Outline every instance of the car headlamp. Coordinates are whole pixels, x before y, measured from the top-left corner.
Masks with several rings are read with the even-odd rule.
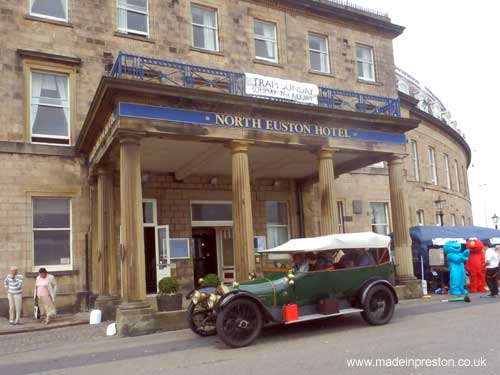
[[[199,302],[201,297],[201,293],[199,291],[195,291],[192,296],[192,301],[194,305],[195,303],[195,305]]]

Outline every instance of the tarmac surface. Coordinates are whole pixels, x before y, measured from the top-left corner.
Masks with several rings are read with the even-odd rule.
[[[0,336],[0,375],[47,374],[55,375],[104,374],[193,374],[197,373],[226,375],[261,374],[366,374],[496,374],[500,365],[500,344],[497,338],[500,327],[500,299],[480,298],[474,294],[471,303],[441,303],[439,299],[404,301],[398,305],[392,322],[384,326],[374,327],[366,325],[358,314],[295,325],[266,329],[251,347],[230,350],[216,337],[200,338],[187,330],[131,338],[105,337],[106,324],[95,326],[83,325],[29,333],[22,333]]]

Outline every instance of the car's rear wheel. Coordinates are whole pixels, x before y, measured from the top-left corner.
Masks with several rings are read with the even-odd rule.
[[[212,310],[209,309],[201,304],[196,304],[190,303],[187,312],[187,318],[190,329],[195,333],[200,336],[205,337],[214,335],[217,333],[215,323],[215,317]]]
[[[243,347],[251,344],[259,335],[262,329],[263,323],[262,313],[259,306],[254,302],[248,299],[240,298],[232,301],[219,312],[217,317],[216,326],[217,332],[222,341],[229,346],[234,347]]]
[[[370,288],[362,305],[363,311],[361,314],[364,320],[371,325],[382,325],[388,323],[391,319],[394,313],[395,305],[395,299],[392,291],[386,285],[376,285]]]

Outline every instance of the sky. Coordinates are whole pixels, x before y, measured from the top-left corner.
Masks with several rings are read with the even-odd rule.
[[[475,225],[494,227],[491,218],[495,212],[500,217],[500,51],[500,3],[496,0],[477,0],[473,2],[461,0],[354,0],[350,2],[373,9],[387,11],[392,22],[406,27],[405,32],[394,41],[395,64],[410,74],[431,90],[449,110],[463,132],[473,153],[471,165],[468,172]]]

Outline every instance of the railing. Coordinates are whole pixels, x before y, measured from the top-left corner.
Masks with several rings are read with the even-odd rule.
[[[244,73],[223,70],[187,64],[154,58],[135,55],[120,52],[110,72],[111,77],[132,79],[157,82],[169,85],[222,92],[245,97],[245,77]],[[347,110],[366,113],[381,114],[398,117],[400,116],[400,104],[399,99],[395,99],[324,87],[319,87],[318,106],[323,107]],[[270,97],[269,100],[277,100]]]

